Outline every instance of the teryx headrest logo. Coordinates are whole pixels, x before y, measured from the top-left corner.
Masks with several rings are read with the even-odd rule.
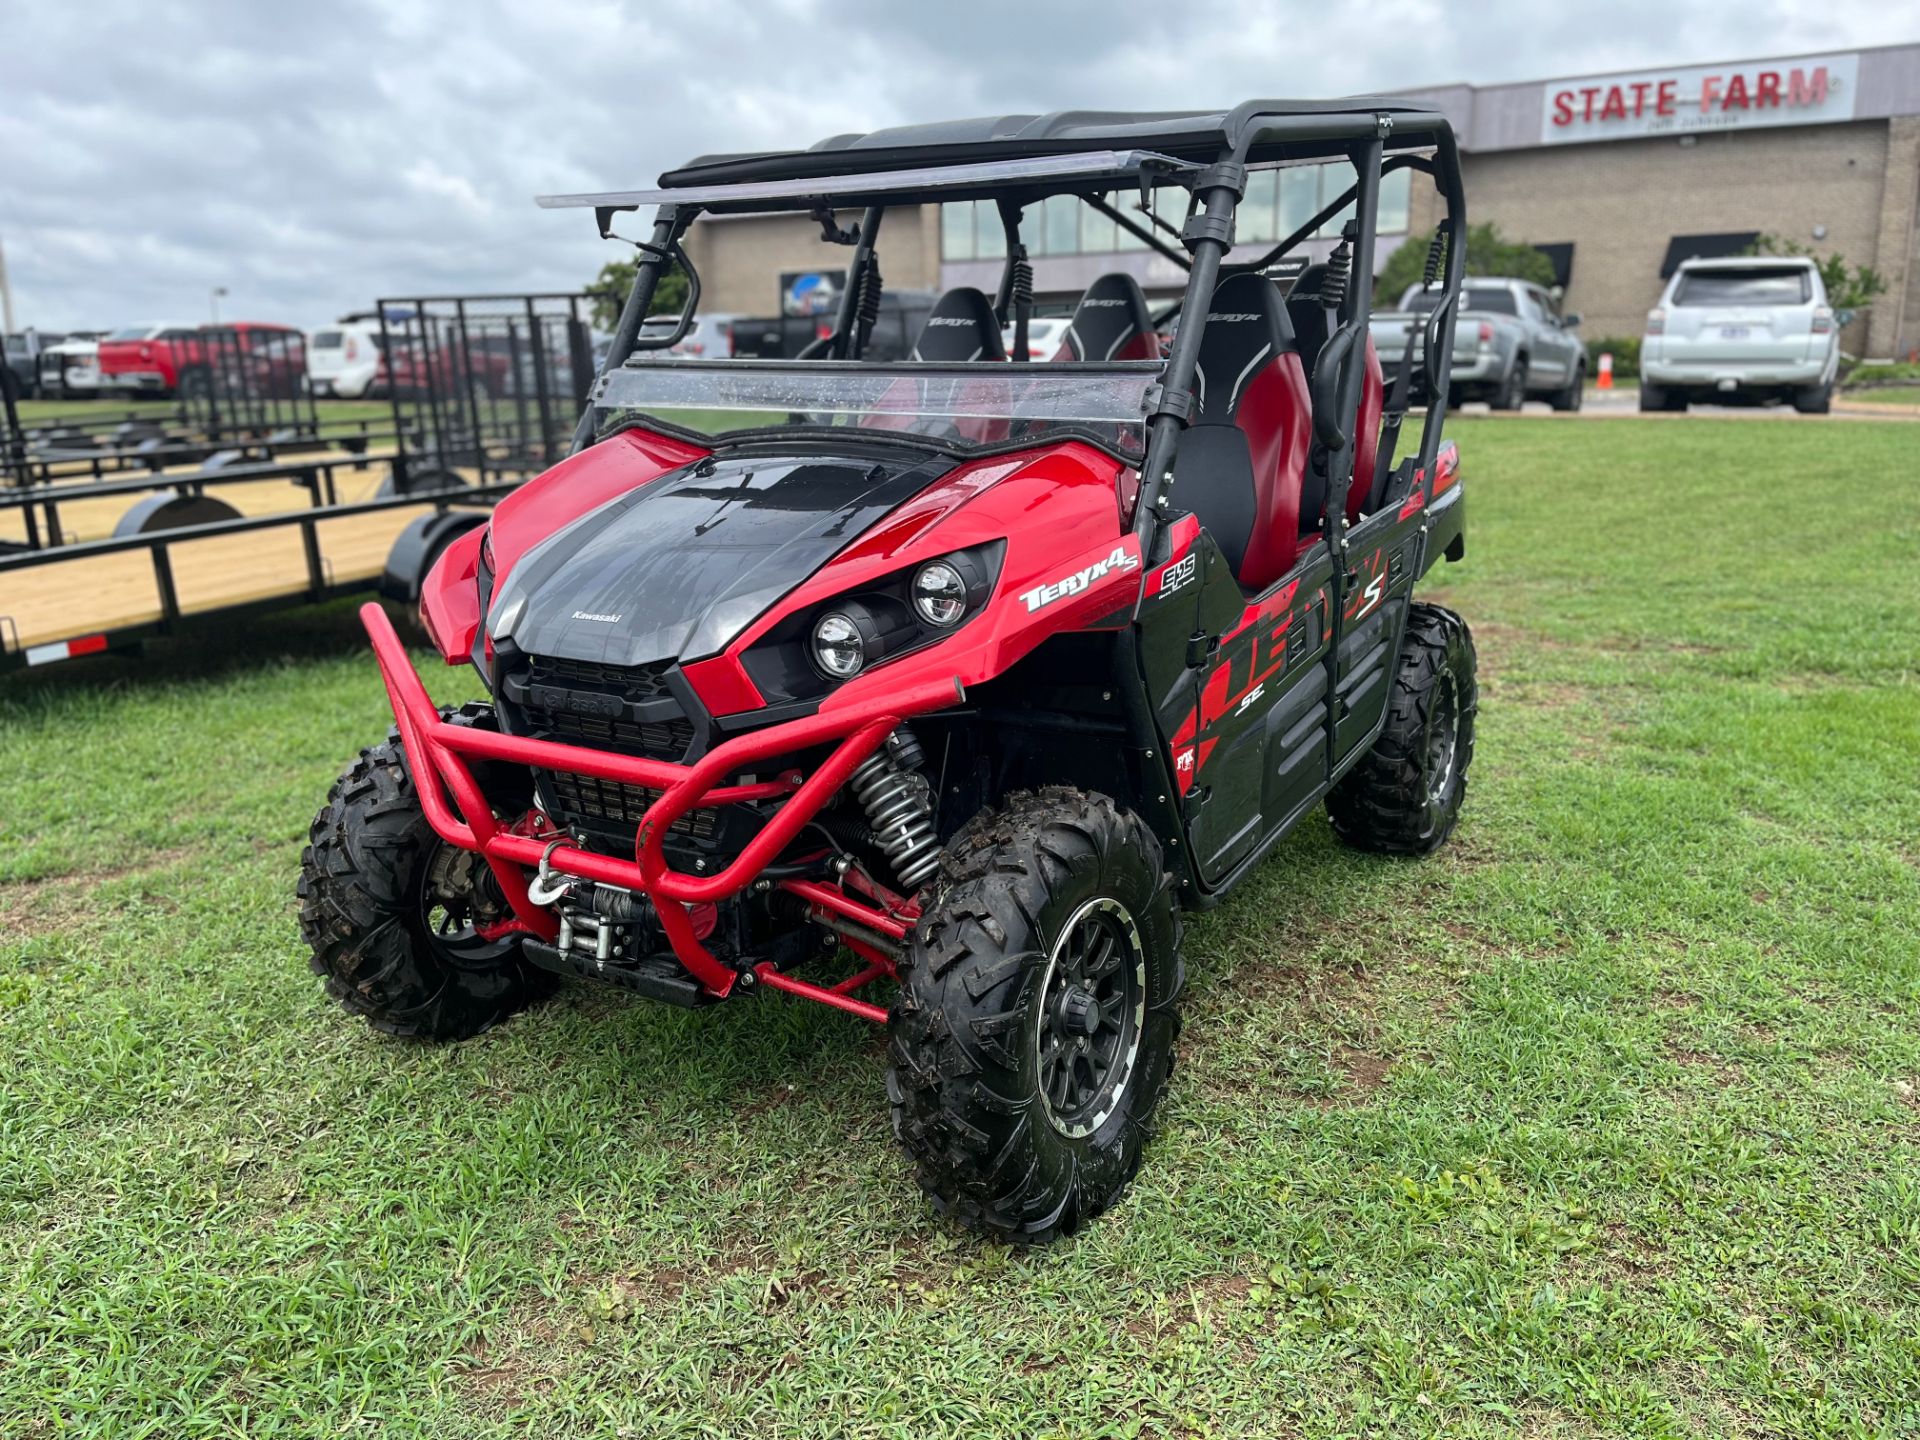
[[[1022,593],[1019,597],[1031,613],[1062,599],[1081,593],[1111,572],[1138,569],[1140,561],[1124,546],[1118,546],[1110,555],[1075,573],[1065,576],[1054,582],[1041,585]]]
[[[1227,313],[1216,312],[1208,314],[1207,319],[1209,323],[1232,323],[1251,322],[1259,320],[1263,317],[1256,313],[1239,312]]]
[[[1129,302],[1123,298],[1085,298],[1080,303],[1080,308],[1101,308],[1126,306]]]
[[[925,323],[931,327],[972,327],[976,322],[972,319],[964,317],[936,316],[931,318]]]

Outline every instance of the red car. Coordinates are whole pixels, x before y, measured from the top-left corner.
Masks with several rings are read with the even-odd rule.
[[[298,348],[302,333],[292,327],[256,322],[243,322],[220,327],[136,326],[116,330],[100,343],[99,360],[102,390],[125,390],[166,398],[177,394],[187,399],[204,395],[210,386],[211,354],[206,332],[216,330],[234,333],[243,354],[253,359],[257,351],[261,363],[252,366],[271,387],[282,370],[295,377],[304,372],[304,359]],[[298,362],[279,363],[276,358],[292,349]]]

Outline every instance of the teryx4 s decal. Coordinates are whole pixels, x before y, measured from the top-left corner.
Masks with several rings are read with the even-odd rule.
[[[1110,555],[1076,572],[1025,591],[1019,597],[1031,614],[1060,600],[1079,594],[1110,573],[1139,568],[1139,559],[1124,546],[1117,546]]]

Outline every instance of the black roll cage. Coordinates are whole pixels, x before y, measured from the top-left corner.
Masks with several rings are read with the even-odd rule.
[[[1056,193],[1073,194],[1188,271],[1186,292],[1160,319],[1181,312],[1198,319],[1179,326],[1148,404],[1148,435],[1133,526],[1150,564],[1165,558],[1174,506],[1174,458],[1195,408],[1194,377],[1211,297],[1224,275],[1264,270],[1351,205],[1351,280],[1330,316],[1330,332],[1316,362],[1311,388],[1314,434],[1329,456],[1323,536],[1337,544],[1346,527],[1345,507],[1356,451],[1348,420],[1357,413],[1363,387],[1381,178],[1404,167],[1430,174],[1445,204],[1430,263],[1443,293],[1424,325],[1421,356],[1428,375],[1444,375],[1452,346],[1465,262],[1465,199],[1456,140],[1444,116],[1387,103],[1347,107],[1319,102],[1250,102],[1219,118],[1211,163],[1182,162],[1154,153],[1136,171],[1143,199],[1153,184],[1179,184],[1191,193],[1187,217],[1176,235],[1186,255],[1104,198],[1116,185],[1109,175],[1094,185],[1070,175],[1008,182],[998,199],[1008,255],[996,299],[1003,324],[1017,299],[1018,269],[1027,260],[1017,232],[1023,204]],[[584,197],[566,203],[592,203],[603,237],[615,211],[658,200],[654,226],[602,368],[603,376],[643,348],[664,348],[685,334],[699,299],[699,281],[678,242],[705,205],[675,202],[667,190]],[[1235,213],[1244,194],[1251,163],[1346,159],[1355,169],[1355,183],[1298,230],[1252,261],[1227,267]],[[859,293],[876,263],[874,246],[885,205],[857,183],[874,176],[830,173],[849,153],[826,151],[807,189],[826,238],[846,241],[833,222],[832,198],[866,199],[834,331],[806,357],[858,358]],[[1419,486],[1429,502],[1448,403],[1447,386],[1435,383],[1417,458],[1396,472],[1397,499]],[[639,342],[639,330],[662,274],[677,260],[689,273],[689,298],[673,335]],[[1408,386],[1390,383],[1376,493],[1387,482]],[[815,152],[710,163],[713,171],[800,168]],[[896,204],[939,198],[940,169],[931,168],[923,188],[900,196]],[[1154,117],[1191,150],[1195,134],[1172,123],[1189,117]],[[792,211],[795,182],[782,179],[783,198],[759,208]],[[696,189],[698,166],[670,177],[705,198],[719,192]],[[576,452],[594,438],[590,409],[574,435]],[[1108,152],[1092,140],[1080,147],[1053,145],[1049,153]],[[927,164],[931,147],[887,153]],[[953,198],[980,194],[980,182],[970,174]],[[1139,123],[1128,132],[1149,144],[1157,132]],[[727,211],[751,210],[750,200],[728,197]],[[1172,229],[1143,205],[1153,226]]]

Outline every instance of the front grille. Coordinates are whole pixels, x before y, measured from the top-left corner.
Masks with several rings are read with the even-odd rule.
[[[674,662],[667,660],[632,667],[560,658],[530,656],[529,679],[532,684],[586,689],[617,696],[631,703],[642,703],[672,696],[666,680]]]
[[[571,772],[547,772],[553,794],[569,826],[576,825],[590,833],[617,839],[630,850],[635,830],[650,805],[659,798],[660,791]],[[716,829],[716,816],[713,810],[693,810],[673,822],[669,832],[702,840],[712,839]]]
[[[668,681],[672,660],[631,667],[535,655],[507,688],[522,706],[532,737],[616,754],[684,762],[696,736],[694,724],[679,711]],[[650,788],[563,771],[541,771],[557,822],[620,854],[630,852],[636,827],[660,792]],[[673,822],[670,833],[700,840],[712,839],[719,825],[715,811],[694,811]],[[649,718],[639,719],[634,712],[643,706]]]
[[[630,720],[537,711],[530,708],[541,738],[598,749],[611,749],[627,754],[679,761],[692,743],[694,732],[692,724],[684,719],[666,721],[636,722]]]

